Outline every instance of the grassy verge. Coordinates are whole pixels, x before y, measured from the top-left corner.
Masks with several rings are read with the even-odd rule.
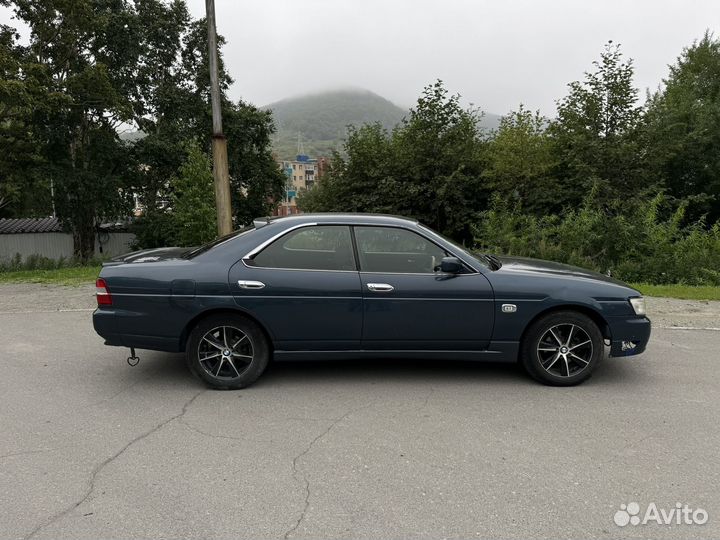
[[[100,266],[78,266],[47,270],[32,270],[0,271],[0,283],[35,283],[44,284],[73,285],[94,284],[100,270]]]
[[[720,300],[720,286],[698,286],[676,285],[656,285],[637,283],[631,285],[640,291],[646,296],[663,297],[693,300]]]

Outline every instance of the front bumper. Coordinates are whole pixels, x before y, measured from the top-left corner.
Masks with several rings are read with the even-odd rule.
[[[621,317],[612,317],[608,318],[608,323],[611,339],[611,346],[609,356],[613,357],[637,355],[641,353],[645,350],[651,334],[651,322],[647,317],[635,316],[623,316]]]

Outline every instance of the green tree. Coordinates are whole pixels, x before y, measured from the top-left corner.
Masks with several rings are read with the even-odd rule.
[[[153,239],[145,239],[147,248],[164,244],[171,239],[170,228],[163,221],[164,208],[171,195],[169,179],[174,176],[186,157],[186,141],[194,137],[199,138],[203,136],[200,118],[204,113],[205,106],[196,88],[191,83],[195,74],[188,71],[183,59],[186,54],[189,29],[191,21],[185,2],[176,0],[169,3],[159,0],[146,0],[135,3],[138,19],[145,24],[135,24],[129,38],[137,48],[138,62],[125,77],[128,92],[132,95],[132,126],[141,134],[132,145],[132,159],[135,164],[132,187],[144,208],[145,216],[142,234],[149,234]]]
[[[74,235],[76,256],[87,258],[94,252],[95,226],[101,219],[128,216],[131,199],[137,195],[145,210],[142,239],[150,244],[165,244],[173,238],[165,210],[174,192],[172,178],[186,157],[185,140],[197,139],[202,148],[210,149],[211,117],[208,92],[209,82],[205,20],[191,20],[184,0],[45,0],[0,0],[1,5],[12,7],[16,18],[30,26],[30,44],[21,48],[13,29],[0,27],[0,68],[4,76],[0,84],[0,211],[10,215],[50,213],[50,183],[55,185],[55,204],[59,218]],[[239,225],[271,210],[272,200],[280,197],[283,179],[270,153],[270,137],[274,129],[271,115],[243,102],[233,103],[223,94],[224,123],[229,140],[229,160],[236,219]],[[224,93],[232,82],[220,58],[221,86]],[[135,129],[141,135],[126,143],[118,133]]]
[[[394,203],[396,197],[388,198],[391,189],[389,183],[394,181],[393,177],[395,164],[390,136],[385,128],[378,122],[357,127],[349,126],[347,139],[344,145],[344,155],[337,152],[333,154],[328,172],[314,189],[301,194],[298,200],[299,207],[305,211],[338,211],[396,213]]]
[[[549,131],[553,138],[556,167],[554,173],[558,181],[552,197],[561,205],[578,206],[594,184],[600,187],[599,200],[604,201],[633,196],[648,186],[642,172],[641,153],[639,149],[637,129],[642,113],[642,108],[638,103],[638,92],[633,83],[634,70],[632,60],[624,61],[619,46],[610,42],[606,45],[599,61],[593,62],[594,70],[586,73],[584,81],[576,81],[569,84],[569,94],[557,103],[557,120],[551,123]]]
[[[389,133],[378,123],[350,129],[344,148],[345,158],[336,152],[330,170],[316,188],[300,197],[301,209],[318,211],[351,211],[395,213],[414,217],[443,233],[463,241],[472,239],[471,224],[488,199],[482,182],[484,141],[478,125],[480,112],[474,109],[463,109],[459,103],[459,95],[449,95],[440,80],[424,89],[416,105],[398,127]]]
[[[213,239],[216,235],[216,214],[213,179],[210,159],[202,150],[196,140],[186,145],[187,153],[187,158],[180,168],[177,177],[171,181],[174,188],[171,198],[171,210],[169,214],[175,236],[175,243],[181,246],[191,246],[203,244]]]
[[[165,202],[172,197],[174,186],[170,179],[185,158],[185,142],[190,136],[209,152],[212,117],[209,102],[209,71],[207,55],[207,33],[205,20],[188,21],[183,2],[182,9],[164,12],[169,28],[180,28],[166,41],[159,37],[154,55],[169,62],[168,67],[157,77],[150,76],[147,83],[141,86],[141,106],[137,107],[135,123],[145,135],[134,146],[135,160],[138,165],[135,183],[147,214],[140,224],[141,245],[148,248],[173,242],[166,219]],[[219,61],[224,131],[228,141],[228,159],[231,184],[234,219],[237,226],[249,223],[253,218],[271,213],[274,200],[279,200],[285,180],[271,153],[271,136],[275,129],[271,114],[243,101],[233,102],[226,97],[226,90],[233,81],[226,71],[220,54]],[[218,41],[220,48],[226,41],[220,35]]]
[[[694,219],[706,213],[711,222],[720,218],[720,41],[707,31],[703,38],[684,50],[670,70],[668,78],[664,80],[664,87],[650,97],[644,130],[644,145],[648,156],[649,174],[659,177],[670,196],[677,200],[687,200],[689,204],[688,212]]]
[[[30,118],[34,110],[43,104],[38,98],[38,93],[42,90],[33,76],[33,66],[26,63],[27,50],[18,44],[18,36],[12,28],[2,25],[0,29],[0,217],[24,217],[50,214],[52,206],[50,198],[49,182],[37,173],[43,161],[37,150],[37,142],[34,138],[30,123]]]
[[[446,234],[462,241],[472,240],[471,223],[476,219],[478,212],[487,204],[488,196],[482,181],[484,141],[479,126],[482,113],[474,108],[464,109],[459,103],[459,95],[449,95],[442,82],[438,81],[434,84],[426,87],[409,115],[393,133],[392,150],[398,172],[394,180],[389,186],[399,213],[413,216]]]
[[[126,146],[118,138],[117,127],[131,118],[130,102],[117,82],[120,75],[138,60],[128,48],[127,39],[122,30],[133,15],[126,2],[94,2],[87,0],[47,0],[41,3],[31,0],[17,0],[12,3],[16,17],[31,28],[30,40],[20,71],[24,74],[26,84],[34,88],[33,110],[27,118],[43,165],[38,171],[55,184],[55,203],[58,215],[73,235],[75,255],[85,260],[94,253],[96,221],[104,217],[114,217],[126,212],[129,196],[125,181],[128,163]]]
[[[228,141],[228,162],[231,181],[232,203],[235,222],[238,226],[250,224],[254,218],[269,215],[284,193],[285,176],[272,155],[271,138],[275,128],[271,112],[262,110],[241,100],[235,103],[227,103],[223,115],[223,128]],[[210,133],[209,121],[206,133]]]
[[[526,210],[538,213],[553,205],[552,194],[552,179],[549,174],[553,166],[552,142],[546,131],[548,120],[538,112],[532,112],[520,105],[519,109],[501,118],[498,129],[489,140],[485,154],[487,164],[482,176],[486,181],[486,188],[503,199],[511,199],[520,203]]]

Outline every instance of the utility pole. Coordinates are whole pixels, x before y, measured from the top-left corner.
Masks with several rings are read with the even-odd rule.
[[[208,32],[209,66],[211,87],[213,171],[216,201],[218,234],[222,236],[232,232],[231,204],[227,151],[227,143],[222,128],[221,98],[219,84],[217,39],[214,0],[206,0],[206,16]]]

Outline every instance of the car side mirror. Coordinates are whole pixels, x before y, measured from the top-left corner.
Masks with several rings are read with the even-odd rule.
[[[462,262],[456,257],[445,257],[441,259],[440,270],[442,273],[455,274],[461,272],[463,268]]]

